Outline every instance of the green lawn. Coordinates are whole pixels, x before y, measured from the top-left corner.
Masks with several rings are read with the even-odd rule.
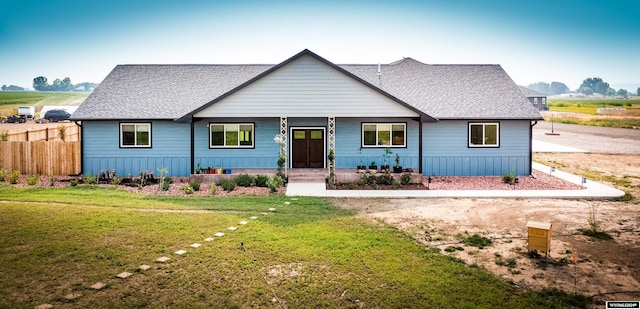
[[[89,94],[89,92],[48,92],[34,91],[16,92],[0,91],[0,109],[17,109],[18,106],[29,106],[42,107],[46,105],[64,105],[69,106],[80,105],[86,98]]]
[[[369,222],[350,211],[338,208],[319,198],[259,197],[147,197],[110,188],[85,187],[38,189],[17,189],[0,183],[0,256],[0,308],[31,308],[47,302],[56,306],[128,308],[144,307],[213,308],[277,307],[281,305],[291,308],[307,307],[452,308],[513,308],[566,307],[572,297],[555,293],[523,291],[480,268],[470,266],[417,244],[409,236],[386,224]],[[106,289],[95,291],[88,287],[98,281],[106,283]],[[209,242],[203,240],[217,232],[225,232],[225,236]],[[72,303],[63,297],[71,292],[82,294]],[[135,273],[127,279],[118,279],[115,275],[125,271]],[[161,256],[171,257],[165,265],[153,262]],[[140,264],[152,265],[148,271],[135,271]],[[181,249],[189,251],[183,257],[172,253]],[[204,245],[196,249],[188,247],[196,242]],[[236,231],[226,230],[230,226],[238,226]],[[238,225],[241,220],[249,221],[248,225]]]

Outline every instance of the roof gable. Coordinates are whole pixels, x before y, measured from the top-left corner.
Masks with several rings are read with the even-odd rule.
[[[430,118],[415,108],[401,101],[309,51],[306,50],[271,69],[193,112],[189,115],[200,118],[211,117],[277,117],[285,115],[289,117],[325,117],[329,116],[344,117],[420,117],[424,119]]]

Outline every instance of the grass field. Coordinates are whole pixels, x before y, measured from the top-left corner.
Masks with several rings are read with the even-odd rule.
[[[114,189],[87,186],[45,189],[18,189],[0,183],[0,240],[0,308],[31,308],[48,302],[58,307],[98,307],[121,308],[146,307],[208,308],[283,307],[328,307],[429,308],[433,307],[518,308],[584,306],[586,300],[553,291],[534,292],[522,290],[477,267],[470,266],[418,244],[407,235],[386,224],[370,222],[318,198],[300,198],[295,200],[282,196],[258,197],[147,197]],[[96,291],[88,287],[98,281],[108,284],[104,290]],[[217,232],[225,232],[225,236],[209,242],[203,240]],[[133,273],[128,279],[119,279],[114,276],[125,271]],[[153,261],[162,256],[171,257],[170,261],[161,264]],[[144,272],[135,270],[143,263],[153,266]],[[65,294],[81,294],[74,300],[66,300]],[[188,251],[183,257],[172,253],[181,249]],[[193,243],[204,244],[196,249],[188,246]],[[238,226],[236,231],[226,230],[230,226]],[[248,225],[237,225],[242,220],[248,221]],[[276,208],[275,212],[266,211],[271,207]]]
[[[82,103],[90,93],[88,92],[46,92],[34,91],[16,92],[0,91],[0,115],[5,115],[14,112],[20,106],[35,106],[37,111],[41,109],[43,106],[50,105],[76,106]]]
[[[555,114],[554,121],[562,123],[609,127],[625,128],[640,129],[640,98],[636,97],[631,99],[549,99],[548,104],[550,111],[572,113],[568,115]],[[625,108],[624,112],[619,114],[601,115],[597,115],[597,108]],[[545,113],[545,120],[551,120],[549,113]]]

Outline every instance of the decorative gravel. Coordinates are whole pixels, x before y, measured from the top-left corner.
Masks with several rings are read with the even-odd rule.
[[[501,176],[449,176],[445,177],[431,176],[432,181],[429,185],[428,178],[424,178],[423,185],[431,190],[513,190],[514,185],[504,184]],[[534,174],[535,178],[530,176],[518,176],[519,182],[514,186],[516,190],[579,190],[583,187],[545,173],[538,172]]]

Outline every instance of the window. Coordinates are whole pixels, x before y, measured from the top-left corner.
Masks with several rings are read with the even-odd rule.
[[[499,123],[469,123],[469,147],[499,147]]]
[[[210,148],[250,148],[254,147],[254,124],[219,124],[210,124]]]
[[[362,147],[406,147],[406,123],[362,123]]]
[[[151,123],[120,123],[120,147],[151,147]]]
[[[542,105],[546,105],[546,98],[542,98]]]
[[[534,98],[533,100],[535,101],[533,102],[535,106],[536,105],[538,104],[538,98]]]

